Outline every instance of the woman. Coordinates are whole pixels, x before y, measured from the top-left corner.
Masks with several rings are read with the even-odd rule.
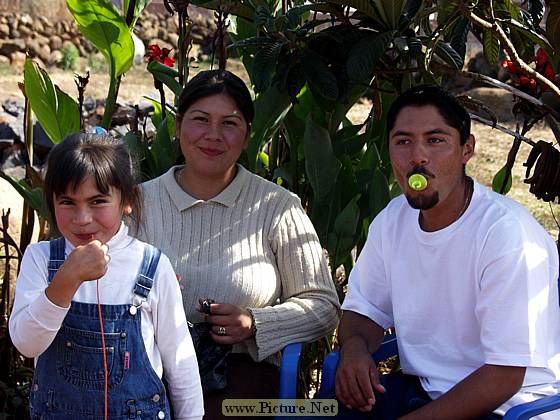
[[[339,303],[318,238],[297,197],[285,189],[251,173],[236,163],[249,139],[254,110],[250,94],[243,81],[228,71],[214,70],[201,72],[188,83],[179,100],[176,124],[176,133],[186,165],[172,167],[167,173],[142,185],[145,212],[139,237],[161,248],[169,257],[181,281],[185,311],[190,322],[208,321],[212,328],[211,337],[217,344],[233,344],[233,352],[228,359],[228,384],[225,390],[205,396],[207,418],[219,417],[223,398],[275,398],[278,390],[278,352],[289,343],[314,340],[332,331],[339,320]],[[205,316],[201,311],[200,300],[209,298],[215,301],[210,308],[212,314]]]

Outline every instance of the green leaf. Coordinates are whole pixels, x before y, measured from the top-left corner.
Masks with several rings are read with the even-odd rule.
[[[173,137],[169,130],[169,126],[170,114],[167,114],[167,116],[157,127],[157,134],[151,148],[151,153],[156,163],[157,171],[158,172],[156,176],[164,173],[175,164],[179,151],[177,142],[173,141]]]
[[[275,71],[278,57],[283,46],[284,46],[285,42],[281,40],[275,40],[274,42],[264,45],[258,49],[254,57],[251,79],[255,87],[255,91],[260,92],[265,91],[270,82],[271,77]]]
[[[268,89],[259,95],[254,102],[255,110],[255,116],[253,122],[253,128],[251,134],[251,139],[246,149],[248,158],[249,169],[252,170],[256,169],[257,157],[264,144],[271,138],[273,133],[277,130],[280,123],[291,107],[291,103],[290,98],[286,91],[279,91],[276,86],[272,86]]]
[[[496,173],[493,179],[492,184],[492,189],[496,192],[505,195],[509,192],[512,186],[512,178],[511,173],[505,165]],[[505,187],[502,192],[502,186],[504,186],[504,182],[506,179],[507,176],[507,180],[505,183]]]
[[[500,50],[500,45],[498,40],[495,36],[491,30],[483,30],[483,49],[484,55],[489,64],[493,65],[497,64],[499,58]]]
[[[341,162],[335,156],[333,150],[330,137],[328,131],[314,122],[311,118],[307,118],[304,137],[305,168],[308,178],[314,193],[314,198],[316,203],[323,201],[328,197],[336,182],[338,174],[342,166]]]
[[[348,203],[335,219],[334,230],[337,235],[341,237],[347,237],[351,238],[355,235],[359,218],[359,208],[357,202],[362,195],[358,194]]]
[[[436,54],[448,64],[455,68],[455,69],[459,70],[463,67],[464,61],[463,57],[448,43],[444,42],[439,42],[436,46]]]
[[[15,178],[0,171],[0,178],[5,179],[38,214],[38,215],[46,220],[50,220],[50,214],[44,196],[42,188],[32,188],[24,179],[18,180]]]
[[[148,63],[147,68],[150,73],[158,80],[164,84],[174,93],[176,97],[180,97],[183,88],[176,79],[180,74],[174,69],[165,65],[154,60]]]
[[[377,4],[382,8],[383,8],[384,14],[387,20],[388,28],[395,29],[398,27],[398,24],[406,4],[406,0],[372,0]]]
[[[372,7],[372,3],[368,0],[333,0],[332,3],[339,4],[344,6],[348,6],[357,10],[358,11],[363,13],[369,17],[373,18],[377,18],[379,21],[379,16],[375,9]]]
[[[371,212],[371,217],[375,217],[382,209],[384,209],[389,202],[391,197],[388,180],[384,173],[379,169],[375,169],[368,193],[369,193],[369,200]]]
[[[67,0],[67,5],[77,24],[80,31],[106,58],[109,62],[112,76],[116,77],[124,73],[132,66],[134,54],[134,45],[130,31],[123,18],[110,0]]]
[[[152,0],[136,0],[133,15],[133,19],[129,26],[130,28],[134,28],[135,25],[137,20],[142,12],[147,6],[150,2]],[[130,0],[123,0],[123,16],[126,22],[126,15],[127,13],[129,8]]]
[[[48,74],[35,63],[31,59],[27,59],[24,66],[24,83],[26,95],[33,111],[44,130],[53,143],[57,144],[69,135],[80,131],[80,115],[77,103],[53,84]]]
[[[549,0],[548,5],[549,13],[546,20],[546,31],[547,37],[550,42],[555,50],[558,51],[560,50],[560,0]]]
[[[310,49],[306,49],[303,54],[304,59],[302,65],[307,82],[314,95],[332,101],[337,101],[339,94],[338,83],[336,78],[323,59],[320,55]]]
[[[363,81],[371,78],[371,75],[376,64],[386,51],[397,31],[389,31],[382,33],[376,33],[367,35],[352,48],[349,54],[346,67],[349,76],[352,80],[359,81]]]

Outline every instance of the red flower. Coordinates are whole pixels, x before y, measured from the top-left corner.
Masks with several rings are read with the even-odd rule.
[[[169,67],[173,67],[175,62],[174,58],[169,57],[171,50],[167,48],[160,48],[157,44],[153,44],[147,46],[148,52],[146,55],[148,62],[154,61],[154,60],[159,62]]]
[[[501,66],[508,71],[513,74],[517,74],[520,73],[520,69],[510,60],[504,60],[501,62]]]
[[[538,67],[542,67],[546,65],[549,61],[548,55],[542,47],[538,47],[540,48],[538,49],[535,57],[535,61]]]

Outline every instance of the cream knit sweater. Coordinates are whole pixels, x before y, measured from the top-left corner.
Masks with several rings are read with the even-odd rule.
[[[177,274],[182,277],[181,285],[186,316],[192,322],[202,322],[202,316],[196,310],[198,298],[211,298],[218,302],[234,304],[253,309],[257,330],[256,337],[236,346],[235,351],[248,352],[256,360],[269,359],[289,343],[311,341],[327,334],[336,327],[340,313],[338,300],[322,250],[313,226],[301,206],[299,198],[285,189],[249,172],[238,164],[236,177],[219,195],[207,201],[195,199],[186,193],[177,183],[174,174],[181,167],[174,167],[162,176],[142,184],[144,206],[139,238],[160,248],[169,258]]]

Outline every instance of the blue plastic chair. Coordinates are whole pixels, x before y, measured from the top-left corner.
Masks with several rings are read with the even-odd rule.
[[[300,353],[302,347],[301,343],[287,345],[283,352],[280,375],[281,375],[280,393],[279,398],[295,399],[296,395],[297,372]],[[560,394],[545,397],[531,402],[518,405],[509,409],[502,420],[527,420],[537,415],[560,409]],[[332,352],[327,355],[323,364],[321,383],[319,391],[315,394],[315,398],[335,398],[335,376],[340,354],[338,350]],[[398,354],[398,347],[395,333],[386,336],[384,341],[378,350],[372,356],[376,363]]]

